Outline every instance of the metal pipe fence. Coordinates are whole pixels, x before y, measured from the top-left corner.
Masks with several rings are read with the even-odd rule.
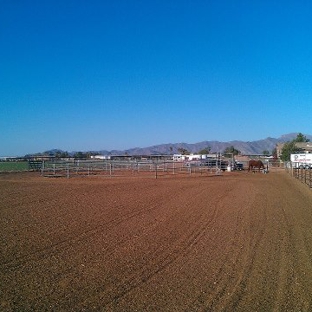
[[[312,188],[312,170],[311,168],[307,168],[299,167],[296,166],[290,162],[285,166],[286,171],[293,177],[297,179],[303,183],[309,186],[309,188]]]
[[[203,165],[192,165],[186,162],[157,160],[134,161],[98,160],[78,160],[76,161],[55,161],[51,162],[47,161],[43,161],[41,168],[41,175],[47,177],[66,177],[68,178],[76,176],[95,176],[95,175],[107,177],[120,177],[141,175],[150,176],[157,178],[163,176],[174,175],[179,174],[190,175],[221,174],[217,167],[211,167]]]

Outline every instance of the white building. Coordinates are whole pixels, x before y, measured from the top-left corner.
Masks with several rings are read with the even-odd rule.
[[[102,155],[93,155],[95,156],[91,156],[91,159],[97,160],[101,160],[110,159],[110,156]]]
[[[178,154],[174,154],[173,157],[173,161],[188,161],[203,160],[209,158],[217,158],[217,155],[215,154],[192,154],[186,155]]]

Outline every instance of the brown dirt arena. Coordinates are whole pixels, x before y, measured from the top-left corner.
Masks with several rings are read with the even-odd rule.
[[[312,311],[312,190],[283,171],[265,174],[241,172],[227,172],[221,175],[173,176],[156,179],[149,177],[110,178],[106,177],[44,178],[35,173],[0,174],[0,264],[0,311],[246,311]]]

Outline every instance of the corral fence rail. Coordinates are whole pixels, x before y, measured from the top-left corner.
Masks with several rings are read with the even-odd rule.
[[[43,161],[41,168],[41,175],[47,177],[66,177],[68,178],[76,176],[87,176],[98,175],[110,177],[144,175],[152,176],[156,178],[162,176],[180,174],[189,174],[187,175],[217,173],[217,168],[198,164],[192,164],[181,161],[157,160],[144,160],[140,161],[136,160],[129,160],[125,161],[119,160],[76,160],[74,161]]]
[[[285,170],[293,177],[297,179],[303,183],[309,186],[309,188],[312,188],[312,168],[310,167],[298,167],[295,163],[289,162],[288,162],[285,167]]]
[[[156,177],[179,174],[192,175],[217,174],[221,174],[223,170],[228,170],[228,161],[222,161],[222,165],[216,165],[217,160],[201,161],[179,161],[159,159],[129,160],[113,160],[109,159],[101,160],[76,160],[72,159],[68,160],[54,159],[52,160],[34,160],[12,161],[0,161],[0,172],[12,172],[35,171],[40,172],[41,176],[52,177],[60,177],[89,176],[98,175],[111,177],[144,175]],[[275,162],[269,161],[268,166],[270,171],[284,168],[284,164],[280,162]],[[248,161],[241,161],[242,170],[248,169]]]

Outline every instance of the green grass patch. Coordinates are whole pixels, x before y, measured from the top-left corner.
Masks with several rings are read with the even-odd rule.
[[[8,161],[10,162],[0,162],[0,172],[20,171],[25,171],[29,170],[28,162],[27,161],[19,162],[14,162]]]

